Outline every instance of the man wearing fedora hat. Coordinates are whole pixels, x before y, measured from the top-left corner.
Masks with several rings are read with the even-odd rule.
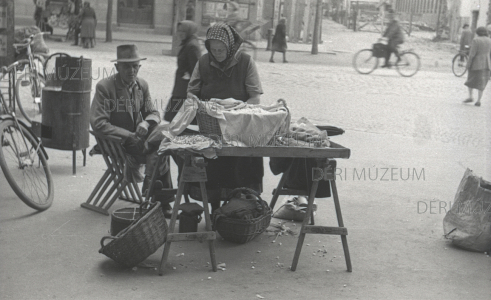
[[[139,164],[146,164],[145,175],[142,192],[145,193],[158,158],[157,151],[151,151],[145,148],[145,141],[161,120],[159,113],[152,103],[147,82],[141,78],[137,77],[140,66],[140,61],[147,58],[139,58],[137,46],[133,45],[119,45],[117,49],[117,59],[114,60],[117,73],[101,80],[97,84],[91,107],[91,115],[90,122],[93,130],[103,134],[116,136],[123,139],[123,146],[130,157],[129,163],[131,170],[129,179],[139,182],[143,181],[139,170]],[[161,169],[158,185],[162,188],[172,188],[169,164],[169,158],[166,157]],[[169,218],[172,212],[169,202],[174,201],[174,196],[159,196],[165,216]]]

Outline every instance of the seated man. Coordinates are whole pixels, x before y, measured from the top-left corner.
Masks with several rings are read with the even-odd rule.
[[[158,160],[157,151],[148,151],[144,146],[145,141],[161,120],[159,112],[155,108],[151,99],[147,82],[137,76],[140,66],[140,61],[147,58],[139,58],[137,46],[133,45],[122,45],[117,47],[117,57],[115,66],[117,73],[98,82],[92,104],[90,122],[93,130],[100,133],[123,138],[123,147],[130,156],[130,166],[125,166],[125,176],[127,176],[126,168],[132,168],[130,174],[137,174],[127,179],[139,182],[143,181],[139,170],[139,164],[146,164],[142,193],[146,193],[155,166]],[[169,164],[169,160],[167,156],[161,166],[159,180],[156,185],[162,188],[172,188]],[[165,216],[169,218],[172,212],[169,202],[174,201],[174,196],[166,196],[156,198],[161,201]]]

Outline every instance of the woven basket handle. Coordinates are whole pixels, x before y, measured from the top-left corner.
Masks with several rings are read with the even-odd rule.
[[[240,187],[242,188],[237,188],[232,191],[227,198],[225,202],[227,202],[231,200],[234,197],[240,194],[238,193],[241,192],[244,194],[251,194],[255,196],[258,200],[262,200],[258,192],[250,188],[244,187]]]
[[[105,236],[101,239],[100,244],[101,242],[101,250],[100,248],[99,253],[102,253],[103,249],[105,246],[104,242],[106,239],[110,239],[112,240],[116,239],[116,237],[110,236]]]

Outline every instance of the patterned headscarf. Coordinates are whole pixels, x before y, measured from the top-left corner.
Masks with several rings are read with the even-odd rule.
[[[227,57],[224,62],[220,63],[222,65],[230,60],[235,54],[244,40],[241,37],[235,29],[229,25],[224,23],[216,23],[208,29],[206,36],[205,46],[209,53],[211,53],[209,40],[217,40],[221,41],[226,45],[227,49]],[[213,55],[210,56],[214,59]]]

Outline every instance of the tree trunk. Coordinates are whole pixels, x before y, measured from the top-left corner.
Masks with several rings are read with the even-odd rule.
[[[314,26],[312,38],[312,47],[311,54],[318,54],[319,31],[320,24],[321,12],[322,0],[317,0],[315,16]]]
[[[113,0],[108,0],[107,12],[106,21],[106,42],[112,42],[112,16]]]

